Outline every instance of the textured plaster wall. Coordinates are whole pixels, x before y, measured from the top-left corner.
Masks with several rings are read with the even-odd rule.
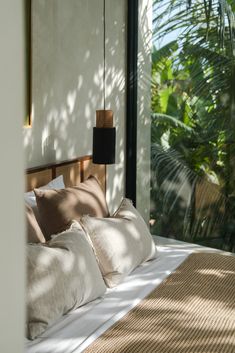
[[[150,159],[151,137],[151,58],[152,36],[152,0],[139,0],[139,7],[138,56],[138,118],[137,149],[137,207],[147,222],[149,221],[150,203]]]
[[[0,11],[0,38],[1,48],[0,71],[1,118],[0,139],[0,150],[1,172],[0,176],[1,190],[1,235],[0,258],[0,279],[1,283],[0,298],[0,353],[23,353],[24,349],[24,275],[25,265],[24,260],[25,256],[24,251],[25,246],[24,229],[23,200],[24,178],[23,169],[22,126],[24,118],[25,108],[25,75],[24,11],[23,1],[15,0],[11,1],[7,0],[1,0]]]
[[[30,167],[90,154],[92,150],[92,128],[95,123],[95,110],[103,108],[103,24],[102,20],[103,12],[103,0],[50,0],[33,0],[32,6],[32,128],[24,128],[24,147],[27,165]],[[107,197],[110,204],[115,208],[124,192],[124,173],[125,99],[125,0],[108,0],[106,4],[106,107],[113,110],[117,129],[117,165],[108,167],[108,182]]]
[[[115,210],[118,206],[121,198],[124,194],[125,172],[125,132],[126,96],[125,81],[126,73],[126,14],[127,4],[126,0],[106,0],[106,9],[107,13],[106,20],[107,33],[106,46],[107,59],[106,64],[107,69],[106,76],[106,106],[114,111],[114,116],[116,128],[116,164],[113,166],[108,166],[108,184],[107,197],[111,210]]]

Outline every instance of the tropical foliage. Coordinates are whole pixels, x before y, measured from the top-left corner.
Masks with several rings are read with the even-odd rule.
[[[154,45],[152,56],[152,209],[152,217],[155,221],[152,231],[161,234],[226,248],[232,249],[235,230],[234,202],[235,190],[235,50],[235,21],[234,17],[235,5],[234,0],[196,0],[192,1],[170,0],[155,0],[153,9]]]

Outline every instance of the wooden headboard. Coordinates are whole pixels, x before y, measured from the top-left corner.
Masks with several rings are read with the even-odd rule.
[[[53,179],[60,175],[63,175],[64,181],[66,187],[70,186],[74,186],[87,179],[90,175],[94,175],[99,181],[101,185],[104,192],[106,191],[106,169],[105,165],[98,165],[92,163],[92,156],[83,156],[74,159],[56,163],[27,169],[26,172],[26,191],[28,191],[46,184],[50,182]]]

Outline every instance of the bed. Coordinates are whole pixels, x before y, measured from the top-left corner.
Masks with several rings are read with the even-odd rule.
[[[100,297],[67,313],[55,321],[47,330],[34,340],[26,340],[26,353],[115,352],[235,352],[235,259],[233,255],[225,252],[157,236],[153,236],[157,249],[157,256],[149,261],[143,263],[138,266],[130,273],[114,288],[110,288]],[[91,172],[97,176],[101,182],[102,187],[105,191],[105,168],[94,166],[90,157],[86,157],[61,165],[47,166],[46,173],[51,179],[63,171],[67,185],[83,181]],[[43,184],[49,180],[39,180],[45,169],[29,170],[27,185],[29,189]]]

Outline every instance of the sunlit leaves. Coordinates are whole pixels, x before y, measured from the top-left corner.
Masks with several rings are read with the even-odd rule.
[[[186,160],[191,160],[191,167],[198,171],[200,163],[206,163],[207,167],[201,169],[211,172],[215,166],[214,160],[218,160],[222,154],[218,151],[221,146],[218,141],[220,132],[229,128],[231,113],[230,107],[234,89],[234,77],[231,73],[234,59],[230,49],[230,36],[231,32],[228,28],[232,16],[229,6],[224,0],[212,1],[195,0],[187,3],[188,7],[184,5],[182,1],[165,1],[157,0],[154,5],[165,11],[159,11],[155,17],[155,23],[157,23],[156,44],[153,53],[152,89],[152,108],[153,112],[172,116],[181,121],[186,125],[194,128],[194,137],[170,122],[168,126],[161,119],[157,122],[158,134],[162,130],[164,134],[170,128],[169,140],[173,147],[177,147],[185,154]],[[196,140],[200,144],[208,143],[208,158],[205,158],[204,148],[198,147],[198,152],[187,150],[183,145],[192,146]],[[162,43],[164,36],[170,36],[178,38],[167,42],[161,47],[157,48]],[[223,48],[220,42],[221,31],[223,31]],[[181,32],[176,32],[176,28],[181,28]],[[221,26],[218,32],[218,22]],[[152,125],[156,124],[155,118]],[[215,144],[209,144],[210,140]]]
[[[158,148],[152,148],[153,174],[160,158],[162,163],[162,178],[168,179],[168,173],[173,174],[174,168],[171,160],[172,169],[170,171],[163,163],[163,155],[167,153],[168,157],[172,158],[172,151],[178,152],[177,159],[179,163],[178,155],[184,162],[183,169],[186,165],[196,178],[204,175],[213,182],[218,184],[227,199],[234,193],[235,187],[234,175],[235,171],[233,155],[235,151],[235,22],[234,18],[235,0],[154,0],[154,41],[152,75],[152,141]],[[182,196],[179,190],[178,199]],[[165,199],[164,195],[157,195]],[[190,213],[186,209],[187,217]],[[161,145],[163,150],[159,151]]]

